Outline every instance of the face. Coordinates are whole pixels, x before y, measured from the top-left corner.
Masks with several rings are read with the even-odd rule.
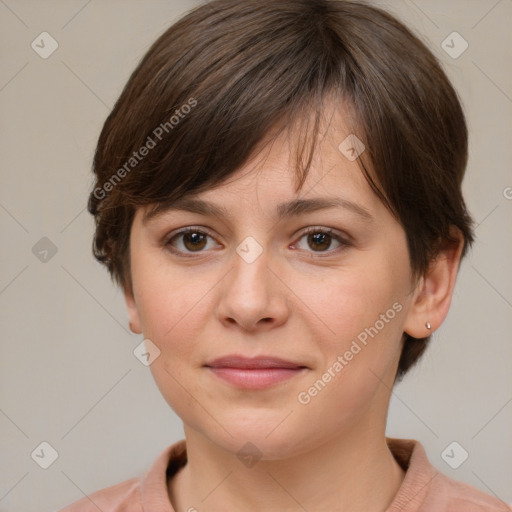
[[[355,161],[349,161],[337,147],[349,135],[340,113],[323,133],[308,178],[302,190],[296,195],[290,155],[290,136],[279,137],[265,152],[255,156],[223,185],[194,196],[226,213],[172,209],[143,223],[143,215],[148,208],[137,210],[132,227],[130,244],[133,293],[125,294],[131,321],[161,352],[150,367],[161,393],[185,424],[217,445],[235,453],[249,440],[271,460],[313,448],[330,439],[372,427],[384,429],[387,407],[401,349],[401,341],[414,297],[405,231],[373,193]],[[282,206],[300,198],[306,207],[285,210]],[[311,208],[320,199],[332,202],[329,207]]]

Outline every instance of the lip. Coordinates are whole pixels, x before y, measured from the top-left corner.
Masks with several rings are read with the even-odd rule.
[[[305,372],[309,368],[299,363],[269,356],[263,356],[250,358],[235,355],[231,355],[216,359],[203,365],[216,376],[236,387],[253,390],[262,389],[273,386],[279,383],[292,378]]]

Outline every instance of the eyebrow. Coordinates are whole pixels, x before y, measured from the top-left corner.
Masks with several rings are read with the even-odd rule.
[[[351,201],[337,197],[319,197],[321,198],[297,199],[277,205],[277,216],[278,220],[330,208],[340,207],[348,210],[356,214],[363,220],[370,223],[374,220],[368,209]],[[145,226],[150,221],[162,216],[171,211],[181,210],[204,215],[216,217],[220,219],[232,219],[233,215],[229,212],[227,208],[204,200],[188,197],[178,199],[178,200],[168,206],[147,211],[144,215],[142,221]]]

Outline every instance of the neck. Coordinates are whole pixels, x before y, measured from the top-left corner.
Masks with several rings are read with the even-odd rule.
[[[360,428],[326,441],[315,449],[289,458],[276,460],[260,460],[250,468],[246,466],[232,453],[221,448],[197,432],[185,426],[188,463],[169,482],[169,495],[176,512],[184,512],[190,510],[223,510],[227,512],[242,510],[249,512],[265,511],[304,511],[313,512],[329,510],[359,512],[385,512],[397,493],[405,475],[386,444],[385,433],[375,428],[367,428],[363,433]]]

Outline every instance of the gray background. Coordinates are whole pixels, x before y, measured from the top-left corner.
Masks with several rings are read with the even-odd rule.
[[[1,237],[0,307],[2,334],[0,365],[0,511],[27,512],[55,510],[94,491],[144,473],[163,448],[183,437],[180,421],[162,398],[148,370],[131,353],[142,338],[129,332],[123,296],[113,287],[105,270],[91,257],[92,219],[84,207],[92,181],[90,166],[100,128],[134,67],[152,42],[175,20],[199,1],[82,0],[72,1],[0,0],[1,49],[0,92],[1,168],[0,209]],[[432,463],[444,473],[512,503],[512,327],[511,230],[512,202],[511,149],[512,99],[511,48],[512,4],[510,0],[403,0],[376,3],[386,6],[413,28],[440,58],[461,97],[468,116],[471,151],[464,191],[470,211],[478,223],[476,245],[461,269],[450,313],[419,366],[393,392],[388,424],[388,436],[420,439]],[[454,440],[468,451],[470,457],[457,469],[450,469],[440,454]],[[30,455],[44,440],[54,447],[59,456],[48,469],[41,469]],[[50,33],[60,47],[45,60],[30,46],[43,30]],[[455,60],[440,45],[455,30],[470,44],[467,50]],[[32,249],[43,236],[49,238],[58,251],[37,257]]]

